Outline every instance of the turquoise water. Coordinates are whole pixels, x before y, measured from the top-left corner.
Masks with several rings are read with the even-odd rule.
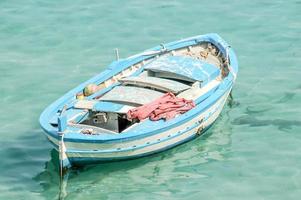
[[[60,191],[57,167],[57,156],[46,140],[38,123],[38,117],[45,107],[70,89],[101,71],[115,58],[113,49],[118,47],[123,58],[163,42],[167,42],[199,34],[214,32],[218,33],[233,46],[238,56],[240,67],[238,79],[234,88],[234,103],[226,105],[218,121],[209,131],[209,137],[200,138],[166,152],[138,160],[92,166],[72,171],[66,179],[61,195],[67,199],[224,199],[277,200],[299,199],[301,195],[301,69],[301,0],[287,1],[283,0],[265,1],[260,0],[248,1],[235,0],[231,1],[116,1],[90,1],[76,0],[28,1],[0,0],[0,113],[0,158],[0,199],[57,199]]]

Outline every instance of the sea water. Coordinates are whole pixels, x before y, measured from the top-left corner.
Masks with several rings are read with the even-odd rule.
[[[201,0],[177,1],[154,1],[146,0],[112,1],[56,0],[49,1],[35,0],[24,1],[10,0],[0,0],[0,7],[0,193],[0,199],[56,199],[60,196],[66,199],[183,199],[239,200],[244,199],[268,200],[300,199],[301,193],[301,14],[301,0],[205,1]],[[90,166],[71,171],[60,188],[57,155],[45,137],[38,123],[39,116],[45,107],[75,86],[102,71],[115,58],[113,49],[119,48],[120,56],[124,58],[156,45],[192,36],[213,32],[220,34],[236,51],[240,67],[237,81],[233,90],[234,100],[226,105],[220,117],[208,133],[207,137],[200,138],[162,153],[136,160]]]

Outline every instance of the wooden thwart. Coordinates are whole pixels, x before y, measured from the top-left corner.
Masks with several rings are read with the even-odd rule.
[[[171,92],[177,94],[181,92],[190,88],[190,86],[176,81],[160,78],[155,77],[151,77],[145,76],[147,77],[130,77],[124,78],[120,80],[119,81],[124,84],[129,85],[135,85],[145,87],[149,87],[162,91],[167,92]]]
[[[149,103],[162,96],[164,93],[157,91],[149,89],[137,87],[127,86],[117,86],[103,96],[98,99],[98,100],[102,101],[106,101],[133,105],[141,105]]]

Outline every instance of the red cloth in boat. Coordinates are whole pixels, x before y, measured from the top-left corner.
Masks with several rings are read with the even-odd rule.
[[[132,109],[127,112],[127,117],[129,120],[136,119],[142,120],[148,118],[149,116],[150,120],[156,121],[162,119],[168,120],[175,117],[176,115],[185,113],[186,112],[196,106],[192,100],[187,100],[183,98],[179,98],[174,95],[174,94],[169,92],[154,101],[136,108]]]

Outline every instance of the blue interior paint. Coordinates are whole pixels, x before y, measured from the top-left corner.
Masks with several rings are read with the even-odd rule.
[[[74,116],[80,113],[83,113],[83,110],[81,109],[67,109],[65,112],[66,118],[69,119],[70,119],[70,117]],[[58,123],[58,118],[60,114],[58,111],[56,114],[55,113],[51,119],[50,117],[49,123],[55,125],[59,124]]]
[[[58,131],[60,132],[64,132],[67,128],[67,118],[65,114],[63,114],[59,116],[58,119]]]
[[[100,101],[98,102],[94,105],[92,110],[95,111],[112,112],[116,112],[120,110],[124,105],[116,103],[110,102],[104,102]]]

